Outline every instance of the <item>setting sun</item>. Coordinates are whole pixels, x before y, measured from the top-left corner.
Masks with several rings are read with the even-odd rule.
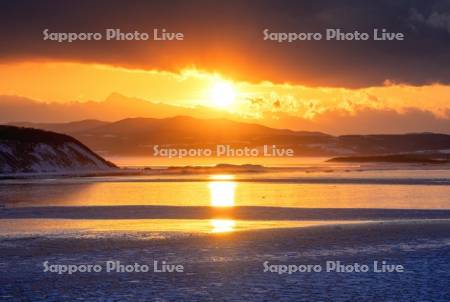
[[[228,106],[232,104],[235,100],[236,96],[236,90],[233,84],[229,82],[225,81],[219,81],[212,86],[210,94],[211,99],[214,106],[217,107],[223,108]]]

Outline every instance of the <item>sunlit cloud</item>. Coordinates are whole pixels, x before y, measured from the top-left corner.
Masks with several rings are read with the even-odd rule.
[[[253,120],[259,123],[280,127],[293,127],[292,123],[284,122],[288,119],[300,121],[295,128],[305,127],[305,123],[309,121],[317,126],[317,122],[325,123],[329,116],[353,117],[359,115],[363,112],[391,112],[399,114],[410,114],[411,109],[430,113],[439,119],[448,119],[450,99],[450,86],[438,84],[415,86],[390,82],[380,86],[355,89],[326,87],[311,87],[286,83],[278,84],[267,81],[256,83],[235,80],[214,72],[210,73],[196,68],[183,69],[178,72],[173,72],[154,70],[130,69],[106,65],[54,61],[52,62],[28,62],[0,64],[0,95],[16,95],[46,102],[56,102],[63,103],[92,101],[101,102],[114,93],[151,102],[191,108],[209,108],[229,113],[237,119]],[[205,112],[205,119],[210,116]]]

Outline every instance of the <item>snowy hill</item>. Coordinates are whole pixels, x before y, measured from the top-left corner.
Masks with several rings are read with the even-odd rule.
[[[28,128],[22,128],[10,126],[0,126],[0,173],[46,173],[53,172],[57,173],[91,171],[103,171],[116,168],[115,165],[105,160],[75,139],[69,136],[52,132]]]

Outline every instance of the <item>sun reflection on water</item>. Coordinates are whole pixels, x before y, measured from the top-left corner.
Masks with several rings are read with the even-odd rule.
[[[211,206],[216,207],[230,207],[234,206],[234,199],[236,184],[233,180],[232,182],[233,176],[231,175],[213,175],[210,177],[213,181],[209,182],[209,187],[211,199]]]
[[[215,233],[232,232],[234,229],[236,225],[236,221],[235,221],[231,219],[213,219],[209,221],[212,227],[212,232]]]
[[[233,175],[211,175],[210,178],[213,181],[210,181],[208,186],[210,191],[211,198],[210,203],[212,207],[233,207],[235,203],[235,196],[236,182],[233,181],[234,177]],[[234,230],[236,223],[233,219],[212,219],[210,223],[212,227],[212,232],[217,233],[226,232],[230,232]]]

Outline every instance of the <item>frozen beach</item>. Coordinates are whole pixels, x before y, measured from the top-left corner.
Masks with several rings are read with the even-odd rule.
[[[100,231],[87,236],[62,235],[58,236],[32,236],[3,238],[0,242],[1,252],[0,299],[10,301],[19,296],[28,301],[94,300],[117,301],[180,301],[184,300],[199,301],[322,301],[326,300],[339,301],[357,300],[386,301],[448,301],[450,294],[448,287],[450,267],[450,220],[410,220],[401,222],[382,222],[337,224],[296,228],[282,228],[211,234],[202,233],[192,234],[161,233],[153,238],[135,237],[118,233],[114,236],[104,236]],[[156,261],[184,265],[184,273],[135,273],[116,273],[112,272],[60,274],[44,272],[43,262],[54,264],[103,264],[111,259],[126,264],[140,263],[152,265]],[[319,272],[283,274],[264,271],[264,262],[274,265],[324,265],[328,261],[339,261],[345,264],[357,263],[371,265],[376,261],[402,265],[406,270],[402,273],[376,273],[372,271],[365,273]]]
[[[24,179],[5,179],[0,182],[0,283],[0,301],[71,301],[75,300],[98,301],[337,301],[359,300],[380,301],[448,301],[450,297],[448,286],[450,267],[450,205],[448,201],[450,177],[448,169],[370,169],[366,170],[301,171],[225,174],[126,175],[95,177],[52,177]],[[148,266],[148,271],[107,271],[108,263],[118,263],[125,267]],[[71,274],[47,268],[77,267]],[[178,265],[183,267],[182,272],[160,271]],[[98,271],[79,271],[88,267],[96,267]],[[336,265],[337,270],[328,271],[328,264]],[[357,267],[367,267],[367,271],[357,272]],[[301,271],[309,267],[314,271]]]

